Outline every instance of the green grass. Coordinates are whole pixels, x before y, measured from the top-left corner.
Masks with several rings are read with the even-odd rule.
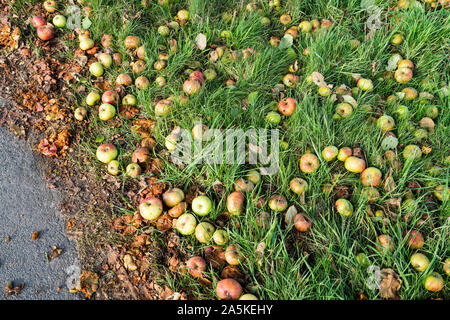
[[[400,295],[402,299],[448,298],[450,292],[448,279],[443,272],[442,263],[449,255],[449,201],[440,202],[429,198],[437,184],[448,186],[449,126],[449,99],[440,88],[449,84],[450,15],[447,9],[426,7],[392,11],[383,14],[381,27],[372,38],[365,40],[366,31],[364,25],[369,16],[357,0],[283,1],[280,11],[269,8],[267,1],[256,1],[262,12],[246,12],[245,7],[250,1],[171,1],[169,6],[160,6],[152,0],[149,8],[143,8],[140,1],[120,1],[92,0],[91,33],[97,44],[104,33],[114,34],[115,41],[114,50],[123,54],[125,65],[120,71],[115,68],[107,70],[105,78],[113,81],[120,72],[131,72],[127,64],[133,60],[122,44],[127,35],[138,35],[146,48],[148,68],[142,73],[153,85],[144,93],[131,86],[126,91],[137,96],[143,116],[155,120],[152,102],[182,93],[185,68],[202,69],[213,68],[218,74],[217,80],[206,82],[199,94],[191,97],[186,108],[175,104],[167,118],[156,119],[155,137],[157,144],[155,155],[164,149],[164,139],[176,124],[190,130],[198,119],[211,128],[270,128],[265,119],[270,103],[277,100],[272,91],[296,59],[299,64],[299,84],[294,88],[285,90],[285,94],[297,100],[297,110],[290,118],[284,118],[276,128],[280,130],[280,138],[288,143],[288,149],[280,151],[280,170],[276,175],[263,177],[264,182],[274,185],[276,194],[281,194],[312,218],[313,226],[310,232],[300,235],[284,225],[284,214],[271,212],[271,222],[266,229],[256,226],[256,216],[270,208],[257,209],[252,202],[252,194],[248,194],[245,214],[237,218],[240,228],[234,222],[227,228],[232,242],[239,244],[246,259],[241,266],[247,277],[247,283],[261,299],[356,299],[361,291],[370,299],[379,299],[378,291],[367,289],[366,282],[370,275],[356,260],[356,254],[364,252],[375,267],[395,269],[402,280]],[[359,106],[370,104],[378,114],[392,115],[397,123],[394,131],[399,139],[399,147],[394,151],[403,165],[402,169],[393,171],[396,188],[390,193],[379,188],[382,197],[370,206],[385,211],[385,223],[372,218],[367,213],[368,202],[360,196],[362,185],[358,175],[346,172],[337,160],[328,164],[320,156],[321,150],[328,145],[361,147],[369,165],[377,167],[386,175],[391,165],[383,156],[381,145],[383,135],[370,119],[374,115],[358,106],[350,117],[336,121],[333,115],[337,102],[317,94],[317,86],[305,80],[314,71],[322,72],[328,84],[355,86],[351,75],[357,73],[373,80],[374,90],[354,96]],[[253,167],[249,165],[189,165],[182,170],[163,157],[165,165],[162,181],[186,191],[190,185],[201,185],[208,195],[213,195],[213,181],[220,180],[230,194],[235,180],[242,177]],[[130,121],[125,120],[121,128],[112,128],[108,122],[103,123],[93,110],[89,117],[91,131],[84,136],[79,151],[95,157],[96,136],[104,136],[106,141],[113,142],[112,137],[118,133],[122,136],[119,160],[125,168],[140,137],[130,131]],[[268,42],[271,36],[282,37],[286,28],[279,23],[279,15],[289,12],[294,26],[304,19],[330,19],[333,23],[332,29],[319,34],[299,35],[292,47],[297,57],[289,56],[285,50],[270,46]],[[206,34],[209,44],[224,45],[232,50],[255,49],[258,54],[238,61],[209,61],[209,48],[203,51],[196,48],[195,39],[198,33]],[[413,196],[417,208],[408,223],[403,220],[404,212],[396,210],[399,220],[389,216],[384,203],[391,198],[408,196],[407,183],[415,180],[423,187]],[[406,84],[399,84],[392,79],[381,80],[388,60],[396,52],[415,63],[414,78]],[[432,262],[425,272],[415,271],[408,262],[413,251],[405,244],[404,232],[414,227],[425,235],[425,245],[420,249]],[[334,209],[334,198],[323,192],[321,187],[329,183],[353,187],[351,201],[356,209],[352,216],[343,219]],[[165,280],[174,291],[190,287],[189,293],[202,299],[215,298],[214,292],[199,285],[195,279],[166,271]],[[413,132],[430,104],[439,108],[435,132],[422,142],[416,141]],[[191,17],[187,24],[165,38],[157,33],[157,27],[172,20],[179,9],[188,9]],[[418,92],[427,91],[435,96],[429,101],[419,99],[386,103],[385,99],[406,87],[414,87]],[[308,176],[300,172],[297,161],[308,149],[320,157],[321,165],[318,171]],[[411,163],[405,163],[401,153],[405,145],[417,143],[432,147],[432,152]],[[439,293],[429,293],[423,286],[424,278],[434,270],[445,276],[445,289]],[[152,68],[160,52],[168,52],[169,39],[178,39],[178,52],[170,54],[166,69],[157,71]],[[307,180],[309,187],[304,204],[289,189],[289,181],[296,176]],[[376,249],[376,237],[386,233],[392,237],[395,249],[392,253],[382,253]],[[183,237],[182,247],[190,253],[201,254],[203,247],[191,237]],[[256,102],[243,109],[240,102],[255,90],[259,93]],[[406,119],[399,119],[394,112],[399,104],[406,105],[411,112]],[[227,208],[224,200],[215,203],[210,219],[214,219]],[[396,32],[404,35],[404,42],[398,46],[390,45],[390,39]],[[161,89],[152,83],[157,76],[164,76],[168,83]],[[273,193],[265,192],[260,182],[252,192],[269,198]],[[415,226],[422,214],[428,214],[433,222]],[[375,1],[383,9],[394,7],[394,1]],[[271,18],[271,25],[265,28],[260,22],[262,15]],[[234,15],[231,22],[225,23],[221,16],[225,11]],[[362,42],[360,47],[352,50],[349,43],[354,38]],[[262,260],[256,249],[261,242],[266,243]],[[219,34],[224,30],[232,31],[230,39],[222,39]],[[229,79],[237,81],[234,87],[227,87],[224,82]],[[434,164],[441,168],[436,175],[429,170]],[[210,269],[213,283],[221,276]],[[307,46],[312,53],[305,57],[302,52]],[[100,176],[106,169],[96,164]],[[162,244],[165,234],[156,234]],[[93,87],[89,76],[84,82]]]

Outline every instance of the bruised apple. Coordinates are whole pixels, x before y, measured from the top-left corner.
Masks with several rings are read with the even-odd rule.
[[[370,186],[377,187],[381,184],[382,174],[380,170],[374,167],[369,167],[364,170],[361,174],[361,180],[363,185],[366,186]]]
[[[41,40],[46,41],[53,39],[55,35],[54,28],[50,25],[43,25],[37,28],[37,35]]]
[[[293,178],[290,182],[290,190],[296,194],[300,194],[305,193],[308,189],[308,184],[304,179],[300,178]]]
[[[196,219],[192,214],[188,213],[185,213],[180,216],[179,217],[176,223],[175,227],[181,234],[185,235],[189,235],[194,233],[197,224]]]
[[[422,234],[419,231],[415,230],[411,230],[406,234],[406,238],[408,246],[413,249],[418,249],[422,247],[424,243],[424,238]]]
[[[288,97],[290,98],[285,98],[281,100],[278,104],[278,111],[282,114],[286,116],[291,116],[294,112],[296,108],[296,103],[295,99]]]
[[[140,46],[140,39],[136,36],[127,36],[124,41],[124,44],[126,48],[132,48],[134,49]]]
[[[198,241],[203,244],[207,243],[212,239],[215,229],[215,228],[211,223],[207,222],[201,222],[196,226],[195,231],[195,236]]]
[[[342,198],[340,199],[338,199],[335,203],[335,207],[338,213],[344,216],[350,216],[353,212],[354,211],[352,203],[346,199]]]
[[[239,249],[237,245],[231,244],[226,249],[225,254],[225,258],[228,264],[233,265],[238,265],[242,262],[244,258]]]
[[[183,90],[186,94],[191,95],[198,93],[200,90],[201,86],[199,82],[195,80],[186,80],[183,84]]]
[[[272,195],[270,199],[268,204],[271,210],[278,212],[282,212],[286,210],[288,205],[286,198],[280,195]]]
[[[181,189],[177,188],[172,188],[163,193],[162,198],[164,203],[169,207],[174,207],[183,201],[185,196],[183,191]]]
[[[311,219],[307,216],[303,214],[299,213],[301,214],[297,214],[294,218],[294,226],[298,231],[302,232],[306,232],[310,229],[312,224]]]
[[[364,160],[354,156],[350,156],[345,160],[344,165],[347,170],[354,173],[361,173],[366,168],[366,164]]]

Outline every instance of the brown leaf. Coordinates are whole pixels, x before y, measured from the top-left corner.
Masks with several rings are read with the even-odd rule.
[[[384,180],[383,187],[386,192],[390,192],[394,191],[396,187],[395,182],[392,176],[393,175],[393,171],[392,167],[391,167],[386,175]]]
[[[39,234],[39,232],[35,231],[37,232],[33,232],[32,236],[32,240],[34,241],[38,238]]]
[[[379,290],[381,297],[385,299],[399,299],[400,297],[398,293],[402,282],[400,278],[396,272],[390,268],[386,268],[381,270],[381,280]]]

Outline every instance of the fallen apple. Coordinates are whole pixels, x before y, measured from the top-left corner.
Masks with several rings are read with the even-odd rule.
[[[290,98],[285,98],[281,100],[278,104],[278,111],[285,116],[291,116],[294,112],[296,108],[296,103],[295,99],[288,97]]]
[[[233,265],[239,265],[244,259],[244,258],[240,251],[238,246],[233,244],[232,244],[228,246],[225,251],[225,258],[228,264]]]
[[[90,73],[95,76],[98,77],[102,76],[104,72],[104,69],[101,63],[97,62],[95,62],[91,64],[89,68]]]
[[[383,252],[392,251],[390,252],[394,251],[394,248],[392,242],[392,238],[388,235],[387,235],[384,234],[377,237],[377,243],[378,247],[377,248]]]
[[[174,207],[183,201],[185,197],[184,193],[181,189],[177,188],[172,188],[163,193],[162,197],[164,204],[165,204],[169,207]]]
[[[302,232],[306,232],[311,228],[312,224],[312,223],[311,219],[307,216],[303,214],[299,213],[294,218],[294,226],[298,231]]]
[[[124,41],[124,44],[126,48],[130,49],[130,48],[134,49],[140,46],[140,39],[136,36],[127,36]]]
[[[450,258],[446,258],[443,264],[443,269],[447,276],[450,276]]]
[[[100,96],[97,92],[93,91],[86,96],[85,101],[87,105],[91,106],[95,105],[99,100],[100,102]]]
[[[50,13],[54,13],[57,9],[57,2],[53,0],[46,0],[45,2],[44,0],[43,6],[44,10],[45,10]]]
[[[251,192],[254,188],[254,187],[253,183],[249,181],[246,181],[242,178],[235,181],[234,187],[235,191],[241,192],[243,193],[247,192]]]
[[[413,99],[417,98],[418,94],[416,89],[408,87],[401,90],[402,93],[404,93],[404,95],[403,99],[406,100],[415,100]]]
[[[212,208],[212,201],[206,196],[202,195],[195,198],[194,198],[191,205],[193,213],[194,212],[195,213],[199,216],[204,216],[208,215]]]
[[[240,192],[235,191],[230,194],[227,198],[227,209],[231,216],[232,215],[240,215],[242,212],[243,214],[245,198],[244,195]]]
[[[209,242],[212,238],[215,231],[215,228],[211,223],[207,222],[201,222],[196,226],[195,231],[195,236],[198,241],[203,244],[205,244]]]
[[[259,183],[261,179],[261,176],[259,172],[255,170],[252,170],[248,172],[247,176],[247,180],[255,185]]]
[[[345,160],[344,165],[347,170],[354,173],[359,173],[363,172],[366,167],[366,164],[364,160],[360,158],[354,156],[350,156]]]
[[[186,94],[191,95],[196,94],[200,91],[201,87],[201,85],[198,81],[190,79],[191,80],[186,80],[183,84],[183,90]]]
[[[87,112],[86,108],[82,107],[78,107],[74,112],[74,116],[76,120],[81,121],[82,121],[86,118],[87,114]]]
[[[135,85],[137,89],[142,90],[146,90],[150,87],[150,83],[148,79],[144,76],[140,76],[135,79]]]
[[[113,43],[113,36],[110,34],[105,34],[102,36],[101,43],[101,44],[104,48],[111,47]]]
[[[164,117],[168,115],[170,111],[170,108],[172,104],[172,101],[167,99],[163,99],[165,100],[161,100],[156,103],[154,111],[155,111],[155,115],[158,117]]]
[[[175,226],[176,230],[178,230],[181,234],[185,235],[189,235],[194,233],[197,223],[196,219],[193,214],[187,213],[183,213],[177,220]]]
[[[102,144],[97,148],[96,155],[97,159],[102,162],[107,164],[108,163],[116,158],[118,154],[118,151],[116,147],[112,144]]]
[[[80,39],[80,41],[79,45],[80,49],[85,51],[93,48],[95,44],[93,40],[92,39],[87,37],[88,38],[84,38]]]
[[[111,67],[111,66],[113,62],[112,57],[110,54],[106,53],[99,53],[97,57],[98,61],[102,64],[103,67],[107,68]]]
[[[47,41],[53,39],[55,35],[54,29],[52,26],[48,25],[43,25],[37,28],[37,34],[38,38],[44,41]]]
[[[423,254],[419,253],[415,253],[411,256],[410,261],[411,264],[414,269],[421,272],[427,269],[430,263],[429,259]]]
[[[271,112],[267,113],[266,118],[265,116],[266,121],[272,124],[277,125],[281,120],[281,115],[278,113],[274,111],[269,111]]]
[[[344,102],[337,104],[335,111],[341,118],[346,118],[353,114],[353,108],[351,104]]]
[[[131,163],[127,165],[126,170],[126,175],[130,177],[138,177],[142,172],[142,170],[138,163]]]
[[[425,280],[424,286],[426,290],[433,292],[437,292],[441,291],[444,287],[444,280],[440,274],[436,272],[432,272]]]
[[[142,217],[147,220],[154,220],[158,218],[161,214],[163,210],[163,205],[160,199],[152,196],[145,199],[140,203],[139,208],[139,212]]]
[[[213,235],[213,240],[216,244],[221,246],[227,244],[229,240],[229,237],[227,231],[220,229],[222,230],[216,230]]]
[[[407,244],[410,248],[414,249],[418,249],[422,247],[424,243],[424,238],[422,234],[419,231],[415,230],[410,230],[410,231],[406,233],[406,238]]]
[[[337,158],[340,161],[345,161],[348,157],[352,156],[352,149],[348,147],[344,147],[340,148],[338,153]]]
[[[99,113],[99,118],[104,121],[110,120],[111,119],[115,116],[116,112],[116,110],[114,106],[108,103],[104,103],[100,105],[98,113]]]
[[[412,69],[404,67],[402,68],[400,68],[395,71],[394,76],[395,80],[399,83],[405,83],[411,80],[413,76],[413,72]]]
[[[112,90],[108,90],[103,93],[101,98],[102,102],[108,104],[117,105],[119,101],[120,97],[118,93],[117,92]]]
[[[177,14],[178,19],[183,21],[187,21],[189,18],[189,11],[184,9],[183,10],[179,10]]]
[[[228,278],[219,281],[216,286],[216,293],[219,299],[224,300],[237,300],[241,296],[243,291],[242,287],[239,283],[239,282],[233,279]]]
[[[120,165],[119,161],[115,160],[113,160],[108,163],[107,168],[108,173],[112,175],[118,175],[120,171]]]
[[[290,182],[290,190],[296,194],[300,194],[305,193],[308,189],[308,184],[305,179],[299,178],[293,178]]]
[[[365,91],[369,91],[373,89],[373,85],[372,80],[368,79],[360,78],[357,83],[357,86],[360,90]]]
[[[196,277],[202,277],[204,272],[206,271],[206,262],[202,257],[198,256],[194,256],[189,259],[186,263],[186,265],[187,269],[191,276]]]
[[[299,167],[302,172],[307,173],[313,173],[319,168],[320,164],[319,160],[317,156],[311,153],[306,153],[301,156],[299,163]]]
[[[282,14],[279,19],[281,24],[285,25],[290,24],[292,19],[290,15],[286,14]]]
[[[239,299],[240,300],[259,300],[255,295],[248,293],[247,294],[243,294]]]
[[[386,115],[382,115],[384,116],[379,117],[377,121],[377,127],[383,131],[389,131],[395,128],[395,122],[394,119],[390,116]]]
[[[135,106],[137,102],[137,100],[135,96],[131,94],[128,94],[124,96],[122,100],[122,105],[126,105]]]
[[[325,86],[319,86],[318,91],[319,95],[322,96],[329,96],[331,93],[331,89],[329,87]]]
[[[399,45],[403,42],[403,38],[401,34],[394,34],[391,40],[391,44],[395,45]]]
[[[286,210],[288,205],[286,198],[281,195],[272,195],[268,203],[270,209],[276,212],[282,212]]]
[[[66,26],[66,22],[67,22],[66,18],[62,15],[59,14],[54,16],[52,21],[53,25],[59,28],[62,28]]]
[[[382,174],[380,170],[374,167],[367,167],[361,174],[361,180],[363,185],[366,186],[378,187],[381,184],[382,180]]]
[[[337,147],[333,146],[326,146],[322,151],[322,157],[325,161],[329,162],[334,160],[338,155],[339,151],[338,151]]]
[[[39,16],[34,16],[31,21],[32,25],[34,28],[38,28],[42,26],[46,25],[47,22],[46,21],[43,17]]]
[[[335,207],[338,213],[344,216],[350,216],[354,211],[354,209],[352,203],[346,199],[342,198],[339,198],[335,203]]]
[[[406,146],[403,151],[402,154],[405,160],[415,160],[421,158],[422,154],[422,152],[419,146],[411,144]]]

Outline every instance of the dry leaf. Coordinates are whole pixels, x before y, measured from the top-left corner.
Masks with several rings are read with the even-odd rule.
[[[393,172],[393,170],[391,167],[385,177],[384,184],[383,182],[383,187],[386,192],[392,192],[396,187],[395,182],[392,176]]]
[[[381,270],[381,280],[379,290],[381,297],[385,299],[399,299],[400,297],[398,291],[400,287],[402,282],[400,278],[396,272],[390,268],[386,268]]]
[[[298,212],[295,206],[293,205],[291,206],[290,206],[286,212],[285,217],[285,222],[288,228],[292,226],[294,223],[294,219],[296,215]]]

